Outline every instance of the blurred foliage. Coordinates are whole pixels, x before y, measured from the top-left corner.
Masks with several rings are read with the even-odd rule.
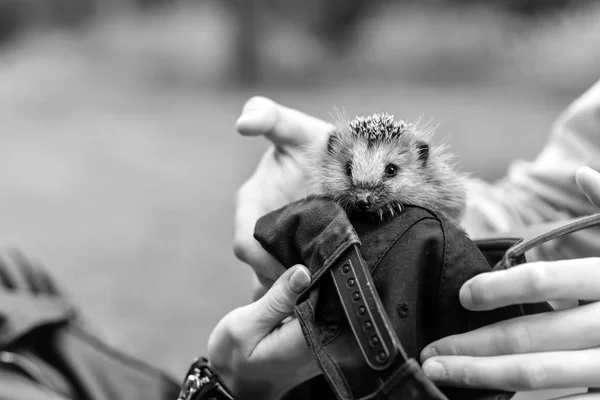
[[[520,15],[532,16],[565,9],[571,6],[580,6],[593,0],[408,0],[234,0],[222,0],[236,12],[241,14],[240,19],[247,20],[258,9],[284,17],[300,20],[324,40],[335,42],[338,45],[342,45],[350,32],[370,10],[384,3],[423,4],[430,6],[483,6],[495,8],[502,8]],[[96,15],[108,12],[116,13],[131,9],[148,10],[164,9],[185,2],[179,0],[0,0],[0,42],[8,39],[20,31],[34,24],[47,24],[70,27],[77,26],[88,21]],[[192,3],[199,3],[204,0],[187,0]]]
[[[319,83],[347,79],[403,79],[408,81],[477,83],[506,79],[549,86],[572,94],[583,89],[596,79],[600,59],[599,2],[590,0],[149,0],[0,0],[0,43],[8,47],[25,33],[53,30],[72,31],[94,61],[108,60],[105,69],[127,64],[136,71],[136,79],[147,71],[156,80],[199,82],[203,72],[209,69],[220,75],[220,82],[254,85],[269,83]]]

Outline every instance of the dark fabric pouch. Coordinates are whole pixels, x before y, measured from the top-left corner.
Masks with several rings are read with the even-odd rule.
[[[510,399],[515,393],[470,389],[438,388],[424,376],[417,361],[422,350],[426,345],[442,337],[465,332],[495,322],[527,314],[552,310],[547,303],[524,306],[511,306],[484,312],[470,312],[460,305],[458,293],[464,282],[478,274],[492,270],[495,265],[503,265],[507,250],[519,245],[519,239],[505,238],[475,243],[462,231],[424,208],[409,205],[396,217],[383,221],[360,217],[349,218],[341,207],[329,200],[309,197],[267,214],[258,221],[255,230],[255,238],[287,268],[297,264],[307,265],[312,275],[312,284],[298,298],[295,310],[308,344],[323,374],[293,390],[286,398],[343,399]],[[519,253],[518,262],[524,262],[524,256]]]
[[[179,392],[179,384],[161,371],[151,367],[110,347],[93,335],[77,311],[43,268],[16,251],[0,252],[0,400],[166,400],[175,399]]]

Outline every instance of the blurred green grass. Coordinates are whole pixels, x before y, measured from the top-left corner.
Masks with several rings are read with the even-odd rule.
[[[0,118],[1,122],[0,171],[0,234],[5,244],[18,246],[50,267],[110,343],[180,376],[192,355],[204,353],[210,330],[226,312],[250,300],[249,269],[234,258],[231,247],[234,191],[248,178],[267,145],[264,140],[238,137],[233,127],[245,99],[258,93],[327,120],[334,106],[345,108],[351,114],[386,110],[406,119],[422,117],[439,125],[436,139],[447,139],[460,158],[461,169],[490,180],[501,177],[511,159],[535,157],[549,133],[551,123],[576,94],[570,85],[565,91],[539,83],[484,78],[450,84],[426,78],[397,80],[402,73],[392,71],[393,57],[376,73],[363,75],[364,48],[359,45],[343,79],[325,79],[302,85],[261,84],[260,89],[241,89],[228,84],[223,69],[227,57],[227,17],[216,18],[214,13],[174,14],[167,19],[111,20],[76,37],[56,33],[31,36],[0,58]],[[439,38],[452,29],[472,37],[474,32],[455,22],[435,33]],[[591,79],[588,72],[573,76],[575,88]],[[443,60],[465,60],[451,51]],[[477,56],[472,40],[463,50]],[[413,70],[421,61],[414,54],[412,66],[398,65]],[[436,52],[420,48],[426,61]],[[495,77],[506,76],[506,69]],[[408,39],[403,48],[412,47]],[[469,67],[459,63],[457,69]]]

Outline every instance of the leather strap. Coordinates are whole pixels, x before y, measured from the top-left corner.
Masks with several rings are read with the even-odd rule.
[[[362,353],[368,365],[375,370],[383,370],[387,368],[394,362],[398,362],[397,356],[400,354],[405,363],[408,359],[389,321],[377,292],[367,265],[361,256],[357,245],[353,245],[340,256],[330,270],[332,278],[348,321]]]
[[[574,232],[598,225],[600,225],[600,213],[596,213],[591,215],[569,221],[551,230],[538,233],[536,236],[520,241],[507,250],[503,259],[494,269],[503,269],[511,266],[528,251],[536,247],[549,241]]]
[[[570,218],[518,227],[513,227],[510,231],[496,232],[489,232],[471,235],[471,240],[476,241],[492,241],[500,239],[515,238],[520,238],[524,241],[527,241],[546,233],[559,229],[565,226],[569,226],[582,220],[596,215],[598,214],[592,214],[588,216],[571,218]]]

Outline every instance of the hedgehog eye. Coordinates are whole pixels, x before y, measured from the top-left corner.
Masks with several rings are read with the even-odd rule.
[[[346,165],[346,172],[348,176],[351,176],[352,174],[352,166],[350,162],[349,161]]]
[[[396,165],[392,164],[388,164],[385,168],[385,176],[388,177],[392,177],[396,175],[398,171],[398,167]]]

